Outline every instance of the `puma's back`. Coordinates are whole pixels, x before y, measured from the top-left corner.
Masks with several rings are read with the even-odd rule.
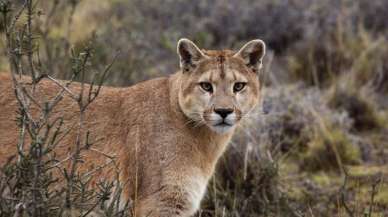
[[[90,132],[90,138],[92,145],[90,150],[86,150],[85,163],[80,165],[81,169],[90,170],[95,167],[103,165],[108,159],[104,154],[116,157],[119,163],[123,163],[128,164],[128,159],[120,159],[119,153],[126,152],[127,154],[136,150],[131,150],[138,142],[138,151],[142,151],[139,143],[153,138],[138,138],[143,130],[154,131],[164,127],[160,124],[166,124],[169,105],[168,78],[162,78],[144,82],[128,88],[121,88],[103,87],[99,95],[94,102],[90,105],[85,113],[84,128],[84,137],[87,130]],[[7,159],[17,153],[17,146],[19,138],[19,130],[17,120],[18,116],[18,106],[10,75],[4,73],[0,75],[0,165],[4,164]],[[61,141],[54,151],[64,160],[73,150],[75,143],[80,112],[76,101],[70,97],[66,92],[63,98],[50,115],[50,121],[62,116],[64,123],[64,131],[71,130]],[[54,98],[61,90],[59,86],[48,80],[43,80],[39,84],[33,97],[40,103]],[[31,112],[33,117],[37,119],[42,113],[35,104],[31,103]],[[81,85],[75,82],[71,85],[70,89],[74,94],[80,91]],[[148,129],[146,126],[150,124],[155,125],[154,129]],[[161,112],[155,113],[154,108],[156,108]],[[23,79],[29,80],[25,76]],[[107,171],[111,171],[110,167]]]

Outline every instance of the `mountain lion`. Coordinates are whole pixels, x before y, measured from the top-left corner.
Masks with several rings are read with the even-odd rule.
[[[95,101],[88,107],[85,117],[85,127],[91,131],[90,138],[96,138],[91,150],[83,152],[84,162],[79,165],[81,170],[90,170],[106,163],[107,159],[100,153],[105,153],[116,157],[121,182],[125,183],[123,199],[133,199],[135,217],[191,217],[198,209],[209,179],[213,174],[217,161],[224,151],[237,125],[258,104],[260,97],[259,71],[262,66],[262,61],[265,51],[265,43],[260,40],[253,40],[244,45],[238,52],[227,50],[201,50],[189,39],[180,39],[176,48],[180,58],[180,70],[172,75],[143,82],[127,88],[104,87]],[[17,116],[17,105],[10,75],[1,74],[0,79],[0,165],[5,163],[8,156],[15,154],[18,137],[18,129],[15,120]],[[65,95],[52,116],[61,116],[69,128],[77,122],[79,113],[77,105],[70,97]],[[61,87],[43,79],[38,86],[35,96],[36,100],[53,97]],[[59,158],[66,159],[74,143],[77,132],[70,132],[64,139],[55,151]],[[99,178],[109,178],[113,176],[112,169],[106,168],[100,172]],[[68,87],[75,92],[81,88],[77,83]]]

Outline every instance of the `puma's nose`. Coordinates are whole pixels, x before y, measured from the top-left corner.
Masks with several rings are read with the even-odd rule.
[[[221,116],[224,120],[229,114],[233,113],[234,110],[230,108],[217,108],[213,110],[215,111],[214,112]]]

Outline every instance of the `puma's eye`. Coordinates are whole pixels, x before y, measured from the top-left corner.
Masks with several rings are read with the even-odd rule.
[[[208,82],[201,82],[199,83],[201,87],[201,88],[207,92],[212,93],[213,91],[212,84]]]
[[[239,92],[239,91],[243,90],[246,85],[246,82],[236,82],[233,87],[233,91],[235,92]]]

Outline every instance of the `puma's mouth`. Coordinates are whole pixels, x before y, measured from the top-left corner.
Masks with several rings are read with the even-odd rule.
[[[235,114],[231,114],[225,117],[221,117],[221,116],[215,113],[211,113],[210,115],[204,115],[204,117],[203,118],[206,123],[206,124],[211,130],[221,134],[225,133],[230,132],[230,130],[234,129],[235,126],[238,121],[237,119],[236,121],[236,116]]]
[[[231,124],[224,121],[226,120],[224,120],[220,122],[211,126],[211,129],[216,132],[221,134],[229,132],[230,130],[234,128],[234,124]]]
[[[224,119],[222,122],[221,120],[221,122],[214,125],[216,127],[228,127],[229,126],[230,127],[234,125],[226,122],[225,121]]]

